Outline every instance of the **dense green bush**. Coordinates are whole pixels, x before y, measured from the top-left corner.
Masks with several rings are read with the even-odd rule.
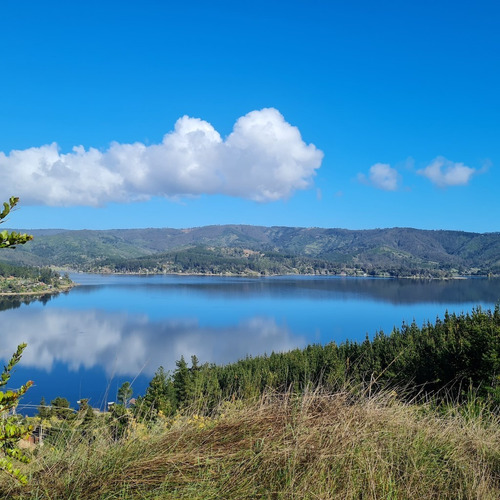
[[[172,415],[178,408],[195,407],[210,411],[221,399],[233,397],[248,398],[260,395],[269,389],[299,392],[320,386],[330,390],[339,390],[348,382],[371,392],[394,387],[408,399],[419,395],[431,395],[436,399],[448,398],[463,402],[471,390],[493,407],[500,405],[500,310],[498,306],[493,311],[476,308],[469,314],[445,314],[444,318],[418,327],[415,323],[402,325],[387,336],[382,331],[360,343],[348,341],[341,344],[314,345],[288,352],[248,358],[223,366],[206,363],[200,366],[195,358],[190,369],[182,357],[173,373],[167,373],[161,367],[153,379],[143,398],[139,398],[136,405],[138,414],[156,414],[159,410]]]

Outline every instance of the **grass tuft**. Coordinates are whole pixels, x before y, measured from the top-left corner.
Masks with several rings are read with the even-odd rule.
[[[91,438],[75,431],[61,442],[39,448],[25,471],[30,479],[28,486],[20,487],[4,477],[0,484],[0,497],[16,499],[145,499],[218,499],[222,498],[255,499],[261,498],[280,499],[495,499],[500,498],[500,428],[498,416],[470,404],[451,409],[435,408],[430,404],[402,403],[390,392],[370,397],[353,397],[351,391],[327,395],[319,391],[299,396],[271,393],[248,405],[225,403],[213,417],[187,415],[173,420],[163,419],[152,428],[133,424],[126,439],[114,443],[99,427],[95,429]]]

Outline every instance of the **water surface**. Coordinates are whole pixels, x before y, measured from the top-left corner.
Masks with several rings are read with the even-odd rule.
[[[28,346],[12,380],[13,388],[32,378],[36,385],[23,397],[24,412],[37,405],[42,395],[49,401],[57,396],[67,397],[75,407],[77,399],[90,398],[93,406],[104,407],[106,402],[115,400],[117,388],[125,381],[132,381],[135,395],[143,393],[156,369],[161,365],[168,370],[175,370],[175,362],[183,354],[188,360],[193,353],[203,362],[229,363],[246,356],[283,351],[313,343],[341,342],[347,339],[360,340],[381,330],[387,333],[404,322],[416,321],[419,326],[442,316],[446,310],[457,313],[470,311],[477,306],[493,308],[500,298],[500,279],[480,279],[429,281],[370,278],[310,277],[238,278],[179,276],[121,276],[74,274],[71,279],[81,284],[68,293],[27,304],[6,300],[0,301],[0,318],[3,324],[0,356],[5,360],[14,352],[18,343],[27,342]]]

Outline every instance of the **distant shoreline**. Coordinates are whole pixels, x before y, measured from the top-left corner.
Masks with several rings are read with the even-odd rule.
[[[442,277],[436,276],[392,276],[380,274],[381,275],[357,274],[335,274],[331,273],[327,274],[303,273],[266,274],[254,273],[203,273],[181,272],[124,272],[102,271],[66,271],[76,274],[87,274],[117,276],[192,276],[222,277],[235,278],[233,277],[250,278],[263,278],[291,276],[328,277],[351,278],[370,278],[393,279],[433,280],[462,280],[478,278],[498,278],[498,275],[471,275],[449,276]]]
[[[72,289],[73,287],[78,286],[78,283],[74,283],[70,285],[66,285],[56,289],[52,289],[41,291],[14,292],[0,292],[0,297],[7,297],[28,296],[38,296],[55,295],[66,292]]]

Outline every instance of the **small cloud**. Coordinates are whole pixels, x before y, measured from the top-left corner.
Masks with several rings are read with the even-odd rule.
[[[467,166],[462,163],[455,163],[441,156],[439,156],[432,161],[428,166],[423,169],[417,170],[417,174],[421,175],[429,179],[434,184],[439,187],[467,185],[474,174],[478,173],[478,170]]]
[[[365,184],[370,185],[378,189],[389,191],[394,191],[398,189],[401,180],[401,176],[395,168],[391,168],[389,164],[378,163],[370,167],[368,178],[365,174],[359,173],[357,176],[358,181]]]
[[[414,171],[415,165],[415,161],[412,157],[408,157],[408,158],[399,164],[395,165],[397,166],[399,170]]]
[[[483,164],[481,168],[477,173],[480,174],[486,173],[492,166],[493,164],[491,160],[489,159],[487,159],[483,161]]]
[[[322,190],[319,188],[317,188],[316,191],[316,197],[318,201],[321,201],[323,196],[322,194]]]
[[[288,198],[297,190],[309,188],[323,158],[323,153],[313,145],[304,142],[298,129],[287,122],[277,109],[267,108],[250,112],[237,120],[230,135],[224,140],[211,124],[201,119],[184,116],[177,120],[173,131],[167,133],[160,144],[133,143],[129,144],[112,143],[106,151],[76,145],[70,153],[62,154],[56,143],[6,153],[0,152],[0,174],[2,178],[0,189],[0,199],[5,199],[13,193],[22,198],[24,204],[59,206],[83,205],[101,206],[111,202],[142,201],[158,196],[176,199],[207,194],[220,194],[264,202]]]

